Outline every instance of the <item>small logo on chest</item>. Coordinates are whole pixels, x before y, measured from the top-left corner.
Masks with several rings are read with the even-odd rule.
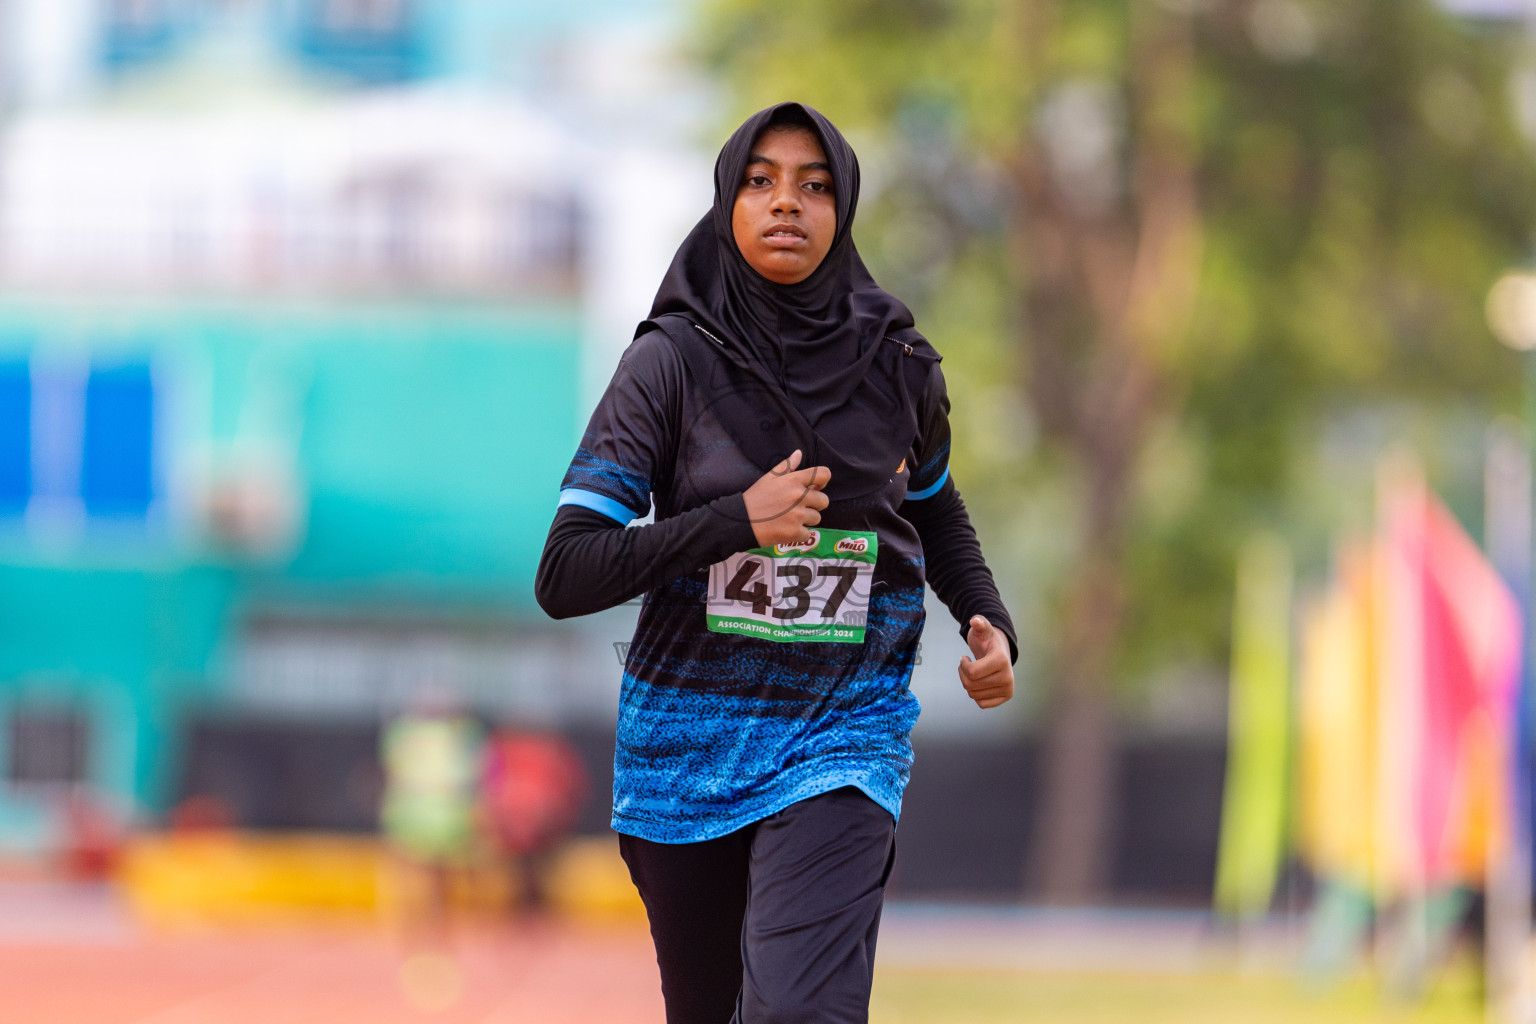
[[[819,544],[820,536],[819,531],[811,530],[809,539],[801,542],[775,544],[775,550],[780,554],[786,554],[797,551],[811,551]]]

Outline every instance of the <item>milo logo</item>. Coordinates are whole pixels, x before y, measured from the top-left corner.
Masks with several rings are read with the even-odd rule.
[[[849,537],[840,539],[834,544],[834,551],[841,553],[862,554],[868,551],[868,539],[861,537]]]
[[[775,544],[775,551],[779,554],[788,554],[794,552],[804,552],[812,550],[819,544],[820,538],[819,531],[811,530],[809,539],[801,542]]]

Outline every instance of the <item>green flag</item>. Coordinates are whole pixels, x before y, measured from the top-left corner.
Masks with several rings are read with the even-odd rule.
[[[1267,911],[1282,861],[1285,840],[1291,703],[1289,681],[1291,570],[1289,551],[1283,541],[1271,534],[1256,534],[1245,543],[1239,555],[1235,604],[1229,712],[1229,743],[1214,908],[1235,917],[1261,914]]]

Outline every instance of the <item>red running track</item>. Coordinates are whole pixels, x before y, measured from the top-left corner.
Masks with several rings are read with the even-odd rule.
[[[439,944],[404,943],[367,933],[324,934],[312,931],[164,936],[134,932],[84,941],[0,942],[0,1024],[375,1024],[419,1022],[451,1024],[661,1024],[664,1018],[653,954],[643,926],[594,927],[555,922],[512,931],[460,934]]]

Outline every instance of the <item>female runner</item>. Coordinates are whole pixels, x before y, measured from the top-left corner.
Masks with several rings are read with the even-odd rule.
[[[979,707],[992,708],[1012,697],[1016,638],[948,468],[948,401],[938,358],[903,304],[873,282],[850,237],[860,187],[857,159],[842,135],[817,110],[789,102],[753,114],[727,141],[715,165],[715,204],[685,239],[593,416],[566,476],[538,572],[537,600],[553,618],[587,614],[645,594],[623,673],[615,759],[613,828],[649,915],[669,1024],[867,1022],[876,936],[899,810],[912,759],[909,734],[920,708],[908,685],[923,624],[924,581],[954,614],[974,657],[961,658],[959,678]],[[624,529],[655,503],[655,523]]]

